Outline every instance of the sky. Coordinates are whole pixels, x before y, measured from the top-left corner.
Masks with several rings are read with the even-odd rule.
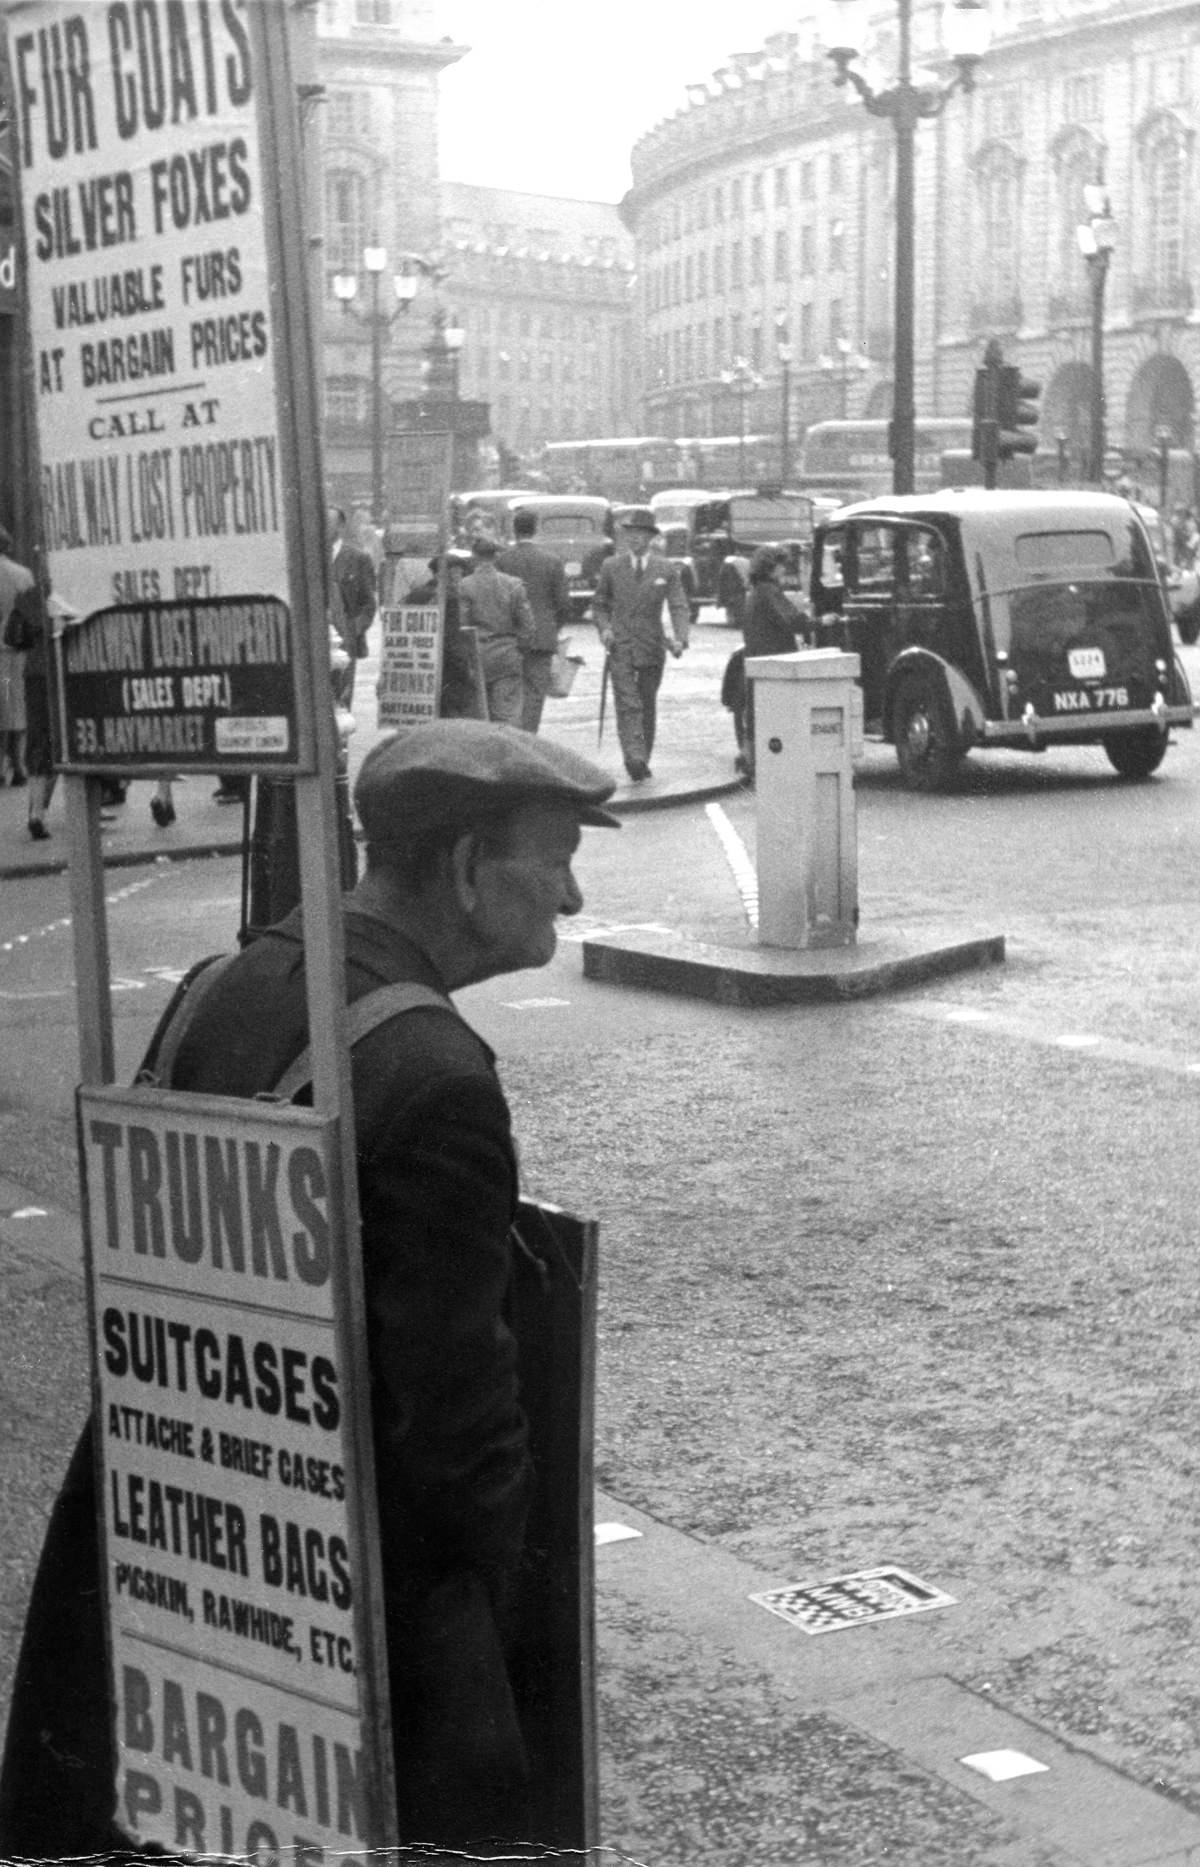
[[[447,180],[593,200],[618,201],[630,185],[629,150],[638,137],[684,102],[683,85],[705,79],[733,50],[755,51],[770,32],[789,28],[799,9],[792,0],[582,0],[438,0],[437,30],[473,50],[441,76],[441,174]]]

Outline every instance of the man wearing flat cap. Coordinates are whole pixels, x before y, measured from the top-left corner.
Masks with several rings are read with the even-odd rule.
[[[626,546],[605,560],[599,571],[592,611],[609,660],[618,736],[628,776],[635,783],[649,779],[656,728],[656,704],[667,652],[678,657],[687,641],[690,614],[675,565],[666,556],[650,549],[659,529],[649,508],[632,507],[621,521]]]
[[[615,787],[608,776],[575,753],[511,727],[461,719],[414,726],[374,747],[361,766],[354,797],[366,839],[366,874],[345,900],[347,1002],[402,982],[421,989],[416,1006],[393,1012],[352,1046],[352,1065],[370,1377],[401,1841],[473,1853],[529,1839],[524,1806],[528,1767],[507,1665],[532,1475],[512,1337],[505,1315],[519,1182],[509,1114],[490,1050],[455,1010],[449,995],[465,985],[548,962],[556,947],[555,921],[583,905],[572,867],[583,824],[616,826],[603,806]],[[85,1434],[52,1520],[19,1663],[0,1793],[0,1852],[46,1858],[101,1851],[115,1843],[90,1437]],[[208,1095],[250,1097],[273,1090],[308,1040],[301,910],[254,939],[206,986],[199,968],[169,1007],[145,1061],[165,1087]]]

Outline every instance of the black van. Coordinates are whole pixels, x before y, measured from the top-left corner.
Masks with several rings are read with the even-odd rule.
[[[1157,769],[1167,750],[1170,728],[1192,726],[1193,704],[1186,676],[1174,652],[1170,616],[1146,529],[1130,501],[1102,493],[959,490],[872,499],[843,507],[817,528],[810,590],[819,644],[846,648],[860,657],[866,731],[894,744],[905,781],[916,790],[946,788],[972,745],[1041,751],[1052,745],[1099,743],[1121,777],[1145,778]]]

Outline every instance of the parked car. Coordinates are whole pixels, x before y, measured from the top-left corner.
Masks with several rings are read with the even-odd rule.
[[[1172,729],[1192,726],[1194,708],[1186,676],[1174,650],[1167,602],[1145,526],[1128,501],[1106,493],[958,490],[874,499],[844,507],[817,528],[810,592],[820,641],[859,654],[866,730],[894,745],[905,781],[916,790],[935,790],[952,783],[964,755],[974,746],[1041,751],[1052,745],[1101,744],[1121,777],[1146,778],[1159,767]]]
[[[673,539],[671,555],[679,561],[690,560],[699,602],[716,603],[722,564],[729,555],[751,556],[760,545],[772,545],[786,553],[784,587],[799,596],[806,584],[814,525],[814,505],[810,495],[788,491],[732,490],[718,493],[689,489],[669,489],[653,495],[650,504],[660,528]]]
[[[589,610],[596,583],[588,567],[602,560],[602,548],[613,536],[612,506],[606,498],[591,495],[553,494],[538,491],[500,490],[452,495],[451,522],[469,532],[472,511],[485,514],[489,525],[505,546],[513,541],[512,518],[518,509],[532,510],[537,519],[535,542],[563,560],[574,618],[580,621]]]

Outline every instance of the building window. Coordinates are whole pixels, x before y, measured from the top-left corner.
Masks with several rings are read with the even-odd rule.
[[[774,168],[774,202],[777,207],[786,206],[789,198],[788,183],[788,171],[785,165]]]
[[[720,361],[724,354],[724,319],[720,317],[715,317],[712,324],[712,352],[714,359],[714,367],[719,367]]]
[[[751,207],[761,209],[764,204],[764,179],[762,171],[756,171],[751,178]]]
[[[830,194],[834,196],[840,195],[843,187],[843,167],[841,155],[835,152],[831,152],[828,159],[828,182]]]
[[[1002,84],[988,87],[982,94],[983,116],[983,130],[985,138],[1018,136],[1021,129],[1021,90],[1017,84]]]
[[[1151,153],[1146,172],[1147,182],[1145,204],[1149,219],[1150,280],[1162,302],[1169,302],[1183,275],[1183,242],[1185,171],[1184,151],[1180,142],[1173,138],[1159,142]]]
[[[828,321],[828,340],[831,347],[836,347],[838,340],[844,336],[844,314],[843,301],[839,299],[832,299],[829,304]]]
[[[751,236],[750,249],[750,278],[752,283],[760,283],[763,279],[763,239],[761,235],[757,234]]]
[[[761,370],[763,363],[763,333],[761,325],[755,324],[752,328],[750,334],[750,363],[754,369]]]
[[[814,162],[810,159],[806,159],[801,163],[799,173],[799,193],[801,200],[810,201],[815,197],[814,169]]]
[[[800,230],[799,269],[802,276],[811,276],[815,270],[815,240],[813,224],[804,224]]]
[[[708,297],[707,252],[700,251],[696,257],[696,286],[697,296],[701,298]]]
[[[724,211],[725,205],[724,186],[719,183],[714,186],[712,198],[714,223],[720,223],[724,221],[725,215]]]
[[[774,239],[774,272],[776,281],[784,281],[788,278],[789,266],[789,244],[788,235],[785,230],[777,230]]]
[[[1164,105],[1183,104],[1187,98],[1187,61],[1183,56],[1173,55],[1155,60],[1152,70],[1152,97],[1156,103]]]
[[[1083,279],[1078,241],[1078,228],[1085,215],[1085,188],[1094,182],[1099,169],[1099,153],[1091,143],[1078,142],[1059,162],[1057,174],[1058,208],[1057,251],[1057,282],[1059,290],[1070,299],[1083,296]]]
[[[1099,72],[1075,74],[1066,80],[1064,86],[1064,108],[1065,120],[1069,123],[1098,123],[1102,113],[1102,86]]]
[[[810,359],[814,352],[814,331],[813,308],[810,302],[800,304],[799,313],[799,347],[801,358]]]
[[[712,286],[714,294],[718,296],[724,292],[725,286],[724,263],[724,250],[720,247],[714,247],[712,254]]]
[[[730,339],[730,352],[736,357],[742,353],[743,345],[743,320],[741,314],[734,313],[729,319]]]
[[[684,260],[684,297],[686,301],[690,301],[694,294],[694,266],[693,257],[689,253]]]
[[[830,270],[835,272],[845,270],[845,229],[843,221],[837,220],[830,224],[828,244],[828,262]]]
[[[326,416],[331,423],[345,425],[358,425],[364,420],[368,396],[368,384],[356,377],[332,377],[326,383]]]
[[[989,273],[997,298],[1014,298],[1018,292],[1019,274],[1019,184],[1016,160],[1007,152],[995,150],[980,172],[978,183],[981,222],[982,250],[989,255]]]
[[[393,0],[355,0],[355,19],[358,24],[374,26],[391,26],[394,22]]]
[[[354,171],[336,170],[328,175],[326,185],[326,225],[325,240],[328,268],[332,271],[351,272],[361,268],[363,247],[368,244],[366,186],[365,179]]]
[[[730,183],[730,217],[736,219],[742,211],[743,205],[743,177],[734,177]]]
[[[743,250],[741,241],[737,240],[732,243],[730,250],[730,286],[736,289],[741,287],[743,283]]]

